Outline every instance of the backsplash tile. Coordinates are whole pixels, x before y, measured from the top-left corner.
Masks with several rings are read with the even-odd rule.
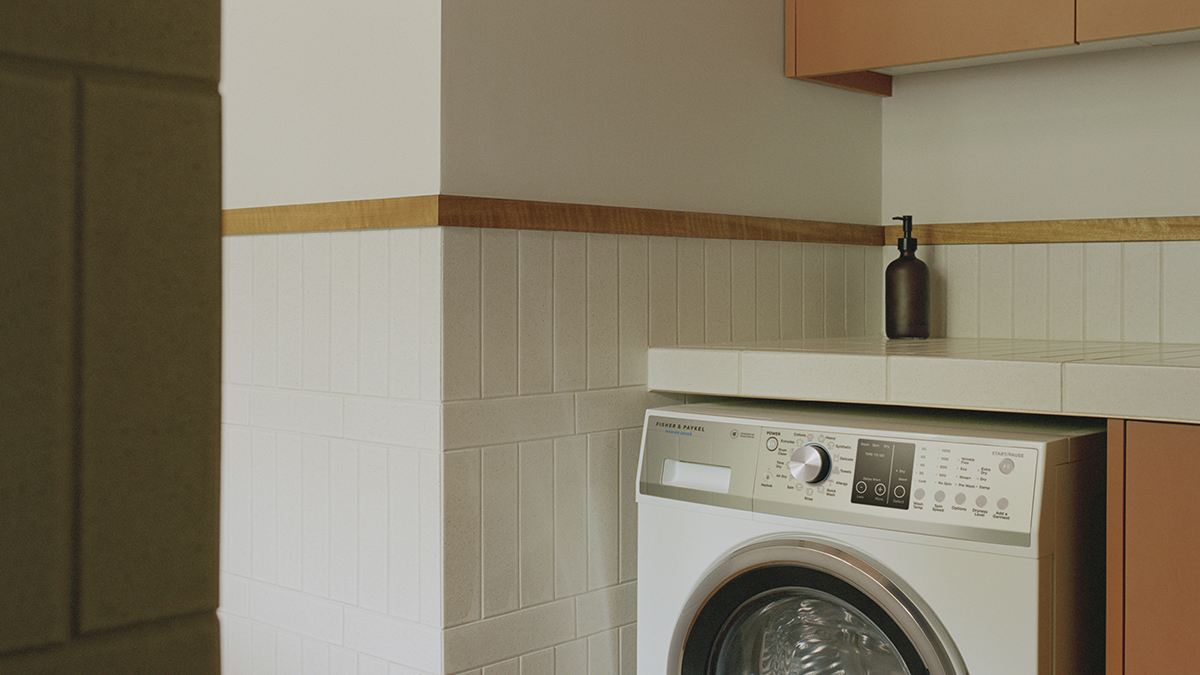
[[[614,387],[618,385],[618,240],[616,235],[588,233],[587,238],[586,289],[586,349],[587,371],[586,388],[591,389]]]
[[[1137,342],[1159,342],[1161,335],[1161,310],[1162,288],[1161,266],[1163,245],[1159,242],[1131,242],[1122,244],[1121,277],[1121,332],[1123,340]]]
[[[704,294],[703,315],[705,320],[703,342],[708,343],[724,343],[732,340],[732,333],[731,241],[708,239],[703,241],[704,249],[703,287]]]
[[[588,240],[586,234],[570,232],[554,232],[553,237],[553,371],[554,392],[576,391],[586,389],[588,376],[587,311],[587,298]]]
[[[636,597],[636,506],[633,485],[644,409],[683,400],[646,391],[646,350],[653,339],[674,342],[691,331],[724,333],[770,338],[803,331],[802,314],[787,301],[802,298],[802,268],[782,269],[808,246],[820,262],[813,275],[824,275],[828,245],[547,232],[422,228],[380,232],[276,235],[273,245],[258,244],[256,236],[227,239],[226,253],[234,262],[227,291],[259,289],[259,310],[274,312],[256,334],[271,337],[259,368],[262,384],[228,383],[227,397],[244,396],[247,412],[226,418],[226,436],[246,439],[245,459],[229,463],[257,476],[247,488],[227,475],[226,509],[243,509],[247,525],[227,529],[249,552],[232,546],[222,553],[226,574],[342,608],[347,634],[340,642],[301,635],[299,651],[288,632],[263,632],[261,623],[238,624],[237,605],[223,609],[233,625],[271,642],[272,666],[309,658],[331,671],[340,657],[369,670],[384,662],[397,673],[419,672],[349,632],[415,624],[447,631],[447,672],[491,672],[519,665],[522,672],[614,672],[633,658],[631,598]],[[584,623],[568,622],[561,637],[520,653],[494,633],[561,599],[587,612]],[[842,281],[820,285],[823,308],[867,293],[866,251],[838,246],[830,256]],[[450,633],[466,629],[500,650],[455,656]],[[833,334],[866,323],[863,300],[848,306]],[[231,323],[227,338],[254,342],[256,335]],[[825,333],[824,316],[808,328]],[[724,291],[709,281],[726,278]]]
[[[451,227],[376,232],[279,235],[271,246],[250,237],[226,237],[226,400],[244,401],[244,412],[226,411],[221,567],[230,578],[226,623],[251,637],[226,635],[230,658],[252,658],[276,668],[299,659],[333,673],[338,663],[366,673],[386,665],[390,675],[424,672],[417,661],[434,656],[390,653],[370,635],[336,642],[234,616],[243,602],[235,589],[255,583],[355,613],[354,630],[412,631],[417,640],[446,636],[445,672],[632,673],[636,636],[628,606],[636,594],[636,509],[634,481],[644,409],[680,400],[645,391],[645,348],[738,335],[762,340],[880,333],[884,269],[894,253],[886,248],[779,242],[721,242],[698,239],[530,231],[495,233]],[[1122,337],[1200,334],[1187,315],[1196,293],[1189,243],[1095,245],[1045,244],[922,247],[934,275],[942,329],[983,337],[1033,337],[1118,331]],[[561,612],[565,623],[524,646],[511,643],[511,631],[545,612]],[[746,391],[769,396],[769,377]],[[763,376],[780,376],[778,367],[764,362]],[[845,364],[830,362],[829,370],[843,375]],[[986,406],[988,392],[968,392]]]
[[[644,385],[646,381],[646,355],[649,342],[649,247],[648,238],[643,236],[624,236],[618,238],[618,265],[614,276],[618,284],[618,319],[617,324],[618,350],[618,386]]]
[[[481,321],[481,374],[482,394],[484,398],[515,396],[518,392],[518,318],[520,311],[518,291],[517,254],[518,232],[514,230],[496,229],[481,230],[481,303],[480,307]]]
[[[554,388],[554,232],[520,231],[518,235],[517,267],[519,271],[516,310],[518,325],[517,355],[518,363],[518,393],[522,395],[550,393]]]

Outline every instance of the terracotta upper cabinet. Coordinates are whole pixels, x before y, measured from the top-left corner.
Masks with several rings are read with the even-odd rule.
[[[1200,4],[1192,0],[1077,0],[1077,40],[1083,42],[1130,36],[1138,36],[1200,28]]]
[[[794,57],[794,66],[788,69],[791,77],[805,77],[869,70],[895,66],[1069,45],[1075,44],[1075,0],[788,0],[789,58]]]

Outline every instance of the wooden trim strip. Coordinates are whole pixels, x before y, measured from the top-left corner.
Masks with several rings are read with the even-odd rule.
[[[665,236],[831,243],[872,246],[882,245],[882,228],[865,225],[588,205],[444,195],[309,204],[225,210],[223,220],[223,235],[285,233],[409,227],[443,226],[567,231]]]
[[[988,244],[1005,243],[1068,243],[1200,240],[1200,216],[1170,217],[994,222],[941,224],[915,224],[914,233],[920,245]],[[885,245],[893,245],[901,235],[901,225],[889,225],[884,228]]]
[[[434,226],[438,225],[438,196],[431,195],[411,197],[262,207],[224,210],[222,231],[224,235],[287,233]]]
[[[680,237],[826,243],[869,246],[892,246],[901,235],[899,225],[882,226],[592,205],[447,195],[429,195],[410,197],[224,210],[222,232],[226,235],[287,233],[441,226],[545,230]],[[913,230],[921,245],[1020,243],[1056,243],[1200,240],[1200,216],[1139,218],[928,224],[918,223]]]
[[[442,226],[547,230],[620,234],[776,241],[833,243],[872,246],[881,245],[881,227],[838,223],[604,206],[455,196],[444,196],[439,201],[439,221]]]

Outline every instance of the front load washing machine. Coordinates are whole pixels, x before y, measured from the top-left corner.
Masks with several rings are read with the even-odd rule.
[[[646,412],[638,476],[638,675],[1090,675],[1104,671],[1104,441],[1102,420],[861,406],[733,401],[652,409]]]

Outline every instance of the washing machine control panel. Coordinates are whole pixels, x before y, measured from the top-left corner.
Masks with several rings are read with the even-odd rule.
[[[753,496],[753,510],[766,513],[1015,545],[1030,544],[1039,471],[1039,449],[916,437],[860,434],[839,430],[763,426],[759,430],[758,473]]]

